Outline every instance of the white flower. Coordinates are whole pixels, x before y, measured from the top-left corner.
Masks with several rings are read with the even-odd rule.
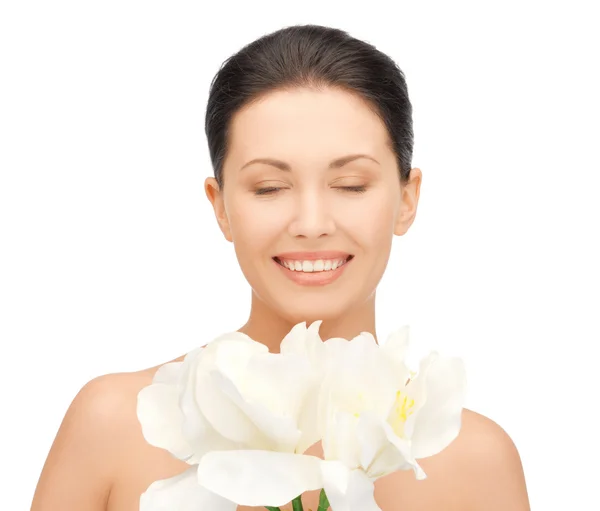
[[[462,409],[466,391],[466,377],[462,359],[445,357],[433,352],[421,361],[418,373],[411,372],[404,362],[408,341],[409,328],[405,326],[390,335],[383,346],[378,346],[371,334],[365,332],[348,342],[334,340],[325,342],[330,371],[322,387],[321,416],[326,423],[323,441],[324,461],[321,465],[323,484],[333,511],[359,511],[379,509],[373,497],[373,480],[398,470],[412,469],[419,480],[427,477],[416,460],[437,454],[456,438],[460,430]]]
[[[238,504],[250,506],[282,506],[305,491],[321,489],[320,458],[301,454],[309,447],[320,440],[316,415],[323,359],[322,355],[323,345],[318,333],[321,320],[306,328],[306,321],[295,325],[281,342],[279,354],[273,354],[274,359],[289,360],[290,366],[298,361],[302,363],[302,372],[299,380],[297,367],[294,374],[289,373],[278,377],[270,372],[269,368],[260,368],[255,365],[248,370],[263,372],[262,377],[270,383],[265,389],[264,401],[270,400],[274,394],[281,396],[282,401],[294,400],[290,389],[299,388],[304,389],[304,400],[300,406],[294,406],[296,422],[300,434],[293,449],[263,447],[256,445],[252,448],[241,447],[237,450],[215,450],[204,455],[198,465],[198,478],[207,489]],[[281,387],[281,381],[287,378],[289,384]]]
[[[315,423],[302,418],[307,403],[314,401],[319,382],[307,356],[293,350],[280,354],[269,353],[266,346],[239,332],[232,332],[218,337],[205,346],[188,353],[183,361],[164,364],[156,373],[152,383],[138,393],[137,414],[146,442],[164,449],[193,466],[185,472],[173,478],[154,482],[140,498],[140,510],[147,511],[180,508],[171,503],[186,501],[180,509],[188,509],[235,510],[235,503],[229,498],[224,498],[204,487],[202,474],[197,471],[197,464],[208,454],[251,452],[257,450],[278,453],[294,453],[318,440]],[[269,501],[258,505],[271,505]],[[304,424],[304,429],[299,428],[300,423]]]
[[[318,347],[316,335],[307,335],[305,350],[313,364],[313,371],[322,379],[316,404],[306,416],[316,423],[316,429],[323,442],[324,460],[308,455],[258,451],[210,452],[199,462],[199,476],[206,488],[224,497],[245,505],[283,505],[305,491],[324,487],[333,511],[379,511],[373,496],[373,480],[400,469],[413,469],[418,479],[427,477],[415,459],[431,456],[441,451],[459,434],[466,382],[461,359],[445,358],[434,352],[421,361],[419,374],[410,371],[404,361],[408,343],[408,327],[404,326],[390,335],[383,345],[379,346],[371,334],[365,331],[350,341],[340,338],[327,339]],[[285,348],[295,353],[302,352],[302,334],[321,323],[316,321],[308,330],[296,324]]]

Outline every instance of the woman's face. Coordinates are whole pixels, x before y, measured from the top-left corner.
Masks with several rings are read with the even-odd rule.
[[[420,169],[413,169],[409,185],[401,187],[395,155],[386,143],[387,135],[384,124],[358,96],[336,89],[317,91],[305,88],[288,91],[276,91],[238,112],[232,120],[229,150],[224,165],[224,190],[220,193],[215,178],[206,178],[205,190],[214,208],[219,225],[227,240],[232,242],[242,271],[257,297],[277,313],[293,323],[338,317],[371,299],[387,265],[393,236],[404,234],[412,222],[416,209],[420,183]],[[338,272],[334,281],[320,283],[316,272],[300,275],[278,264],[273,258],[287,252],[305,252],[336,251],[353,256]],[[366,156],[331,166],[330,162],[358,153]],[[276,160],[282,163],[250,162],[258,158]],[[298,282],[299,278],[312,280],[308,284]]]

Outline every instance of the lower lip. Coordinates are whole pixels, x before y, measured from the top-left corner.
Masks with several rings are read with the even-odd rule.
[[[330,284],[341,276],[347,266],[351,263],[354,258],[352,258],[334,270],[314,272],[292,271],[272,259],[275,265],[283,272],[286,277],[300,285],[314,286],[318,286]]]

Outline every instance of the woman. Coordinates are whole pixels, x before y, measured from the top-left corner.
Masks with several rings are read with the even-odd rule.
[[[416,216],[422,173],[411,165],[413,144],[412,111],[403,74],[391,59],[370,45],[336,29],[311,25],[288,27],[258,39],[227,60],[212,83],[206,115],[206,133],[215,176],[206,179],[205,190],[225,239],[233,244],[241,268],[253,291],[249,320],[238,330],[267,345],[272,352],[278,352],[280,341],[297,322],[322,320],[321,338],[342,337],[350,339],[364,330],[375,334],[375,299],[377,286],[386,268],[394,235],[405,235]],[[105,375],[88,382],[73,400],[50,451],[35,492],[32,510],[137,511],[140,496],[154,480],[169,478],[186,470],[188,465],[144,441],[136,415],[136,394],[150,383],[158,366],[137,372]],[[520,458],[512,441],[497,424],[483,416],[465,408],[460,435],[441,453],[419,462],[429,477],[418,482],[411,471],[396,472],[375,481],[375,497],[382,510],[528,510],[529,506]],[[306,509],[317,508],[318,491],[304,494]],[[306,452],[322,456],[319,442]]]

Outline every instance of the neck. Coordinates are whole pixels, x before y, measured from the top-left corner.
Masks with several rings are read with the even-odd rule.
[[[324,341],[333,337],[341,337],[349,340],[364,331],[369,332],[377,339],[375,328],[375,293],[365,302],[339,315],[323,315],[311,317],[285,317],[279,312],[270,307],[256,296],[253,291],[251,309],[248,321],[238,331],[247,335],[256,341],[266,345],[271,353],[280,353],[280,344],[285,335],[297,324],[306,321],[307,327],[316,320],[323,320],[319,330],[319,335]]]

